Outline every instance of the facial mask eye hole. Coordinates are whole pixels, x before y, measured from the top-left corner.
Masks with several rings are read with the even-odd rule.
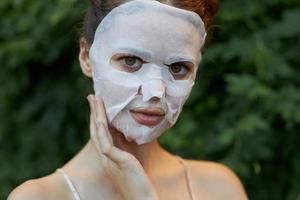
[[[122,71],[128,72],[132,72],[131,73],[139,70],[142,66],[144,62],[143,61],[143,60],[135,56],[129,55],[116,55],[112,57],[111,62],[112,66]]]
[[[172,74],[176,81],[177,80],[183,80],[188,78],[192,71],[193,65],[194,64],[180,63],[176,63],[172,64],[168,66],[169,68],[170,73]]]

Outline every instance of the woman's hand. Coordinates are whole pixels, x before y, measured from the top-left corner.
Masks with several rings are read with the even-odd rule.
[[[106,172],[110,177],[113,182],[120,191],[123,197],[127,200],[156,200],[158,199],[154,189],[148,177],[140,163],[133,155],[114,146],[113,142],[112,137],[109,131],[104,106],[101,99],[90,94],[87,98],[89,102],[90,106],[91,113],[90,118],[90,136],[92,141],[96,148],[104,168]]]

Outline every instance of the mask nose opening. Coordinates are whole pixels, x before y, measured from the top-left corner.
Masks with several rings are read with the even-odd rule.
[[[143,97],[143,101],[145,102],[150,100],[154,98],[155,99],[160,99],[166,95],[166,87],[165,83],[161,80],[150,80],[152,81],[147,81],[147,82],[142,84],[139,90],[141,93]]]

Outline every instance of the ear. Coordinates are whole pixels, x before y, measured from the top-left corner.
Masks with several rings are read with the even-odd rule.
[[[92,66],[90,62],[89,53],[89,51],[90,45],[89,45],[84,37],[83,36],[80,40],[80,51],[79,56],[80,66],[82,70],[82,71],[87,77],[92,78]]]

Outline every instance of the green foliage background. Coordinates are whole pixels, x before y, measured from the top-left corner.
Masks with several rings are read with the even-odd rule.
[[[300,40],[300,2],[296,0],[253,0],[249,1],[227,0],[221,2],[221,8],[212,31],[211,43],[205,53],[193,92],[176,126],[160,139],[161,143],[172,152],[188,158],[218,161],[224,163],[230,167],[240,176],[251,199],[300,200]],[[88,1],[70,0],[0,0],[0,181],[0,199],[6,199],[9,192],[23,181],[49,174],[66,162],[82,148],[88,138],[88,107],[85,98],[92,90],[92,82],[82,75],[77,61],[79,29]]]

